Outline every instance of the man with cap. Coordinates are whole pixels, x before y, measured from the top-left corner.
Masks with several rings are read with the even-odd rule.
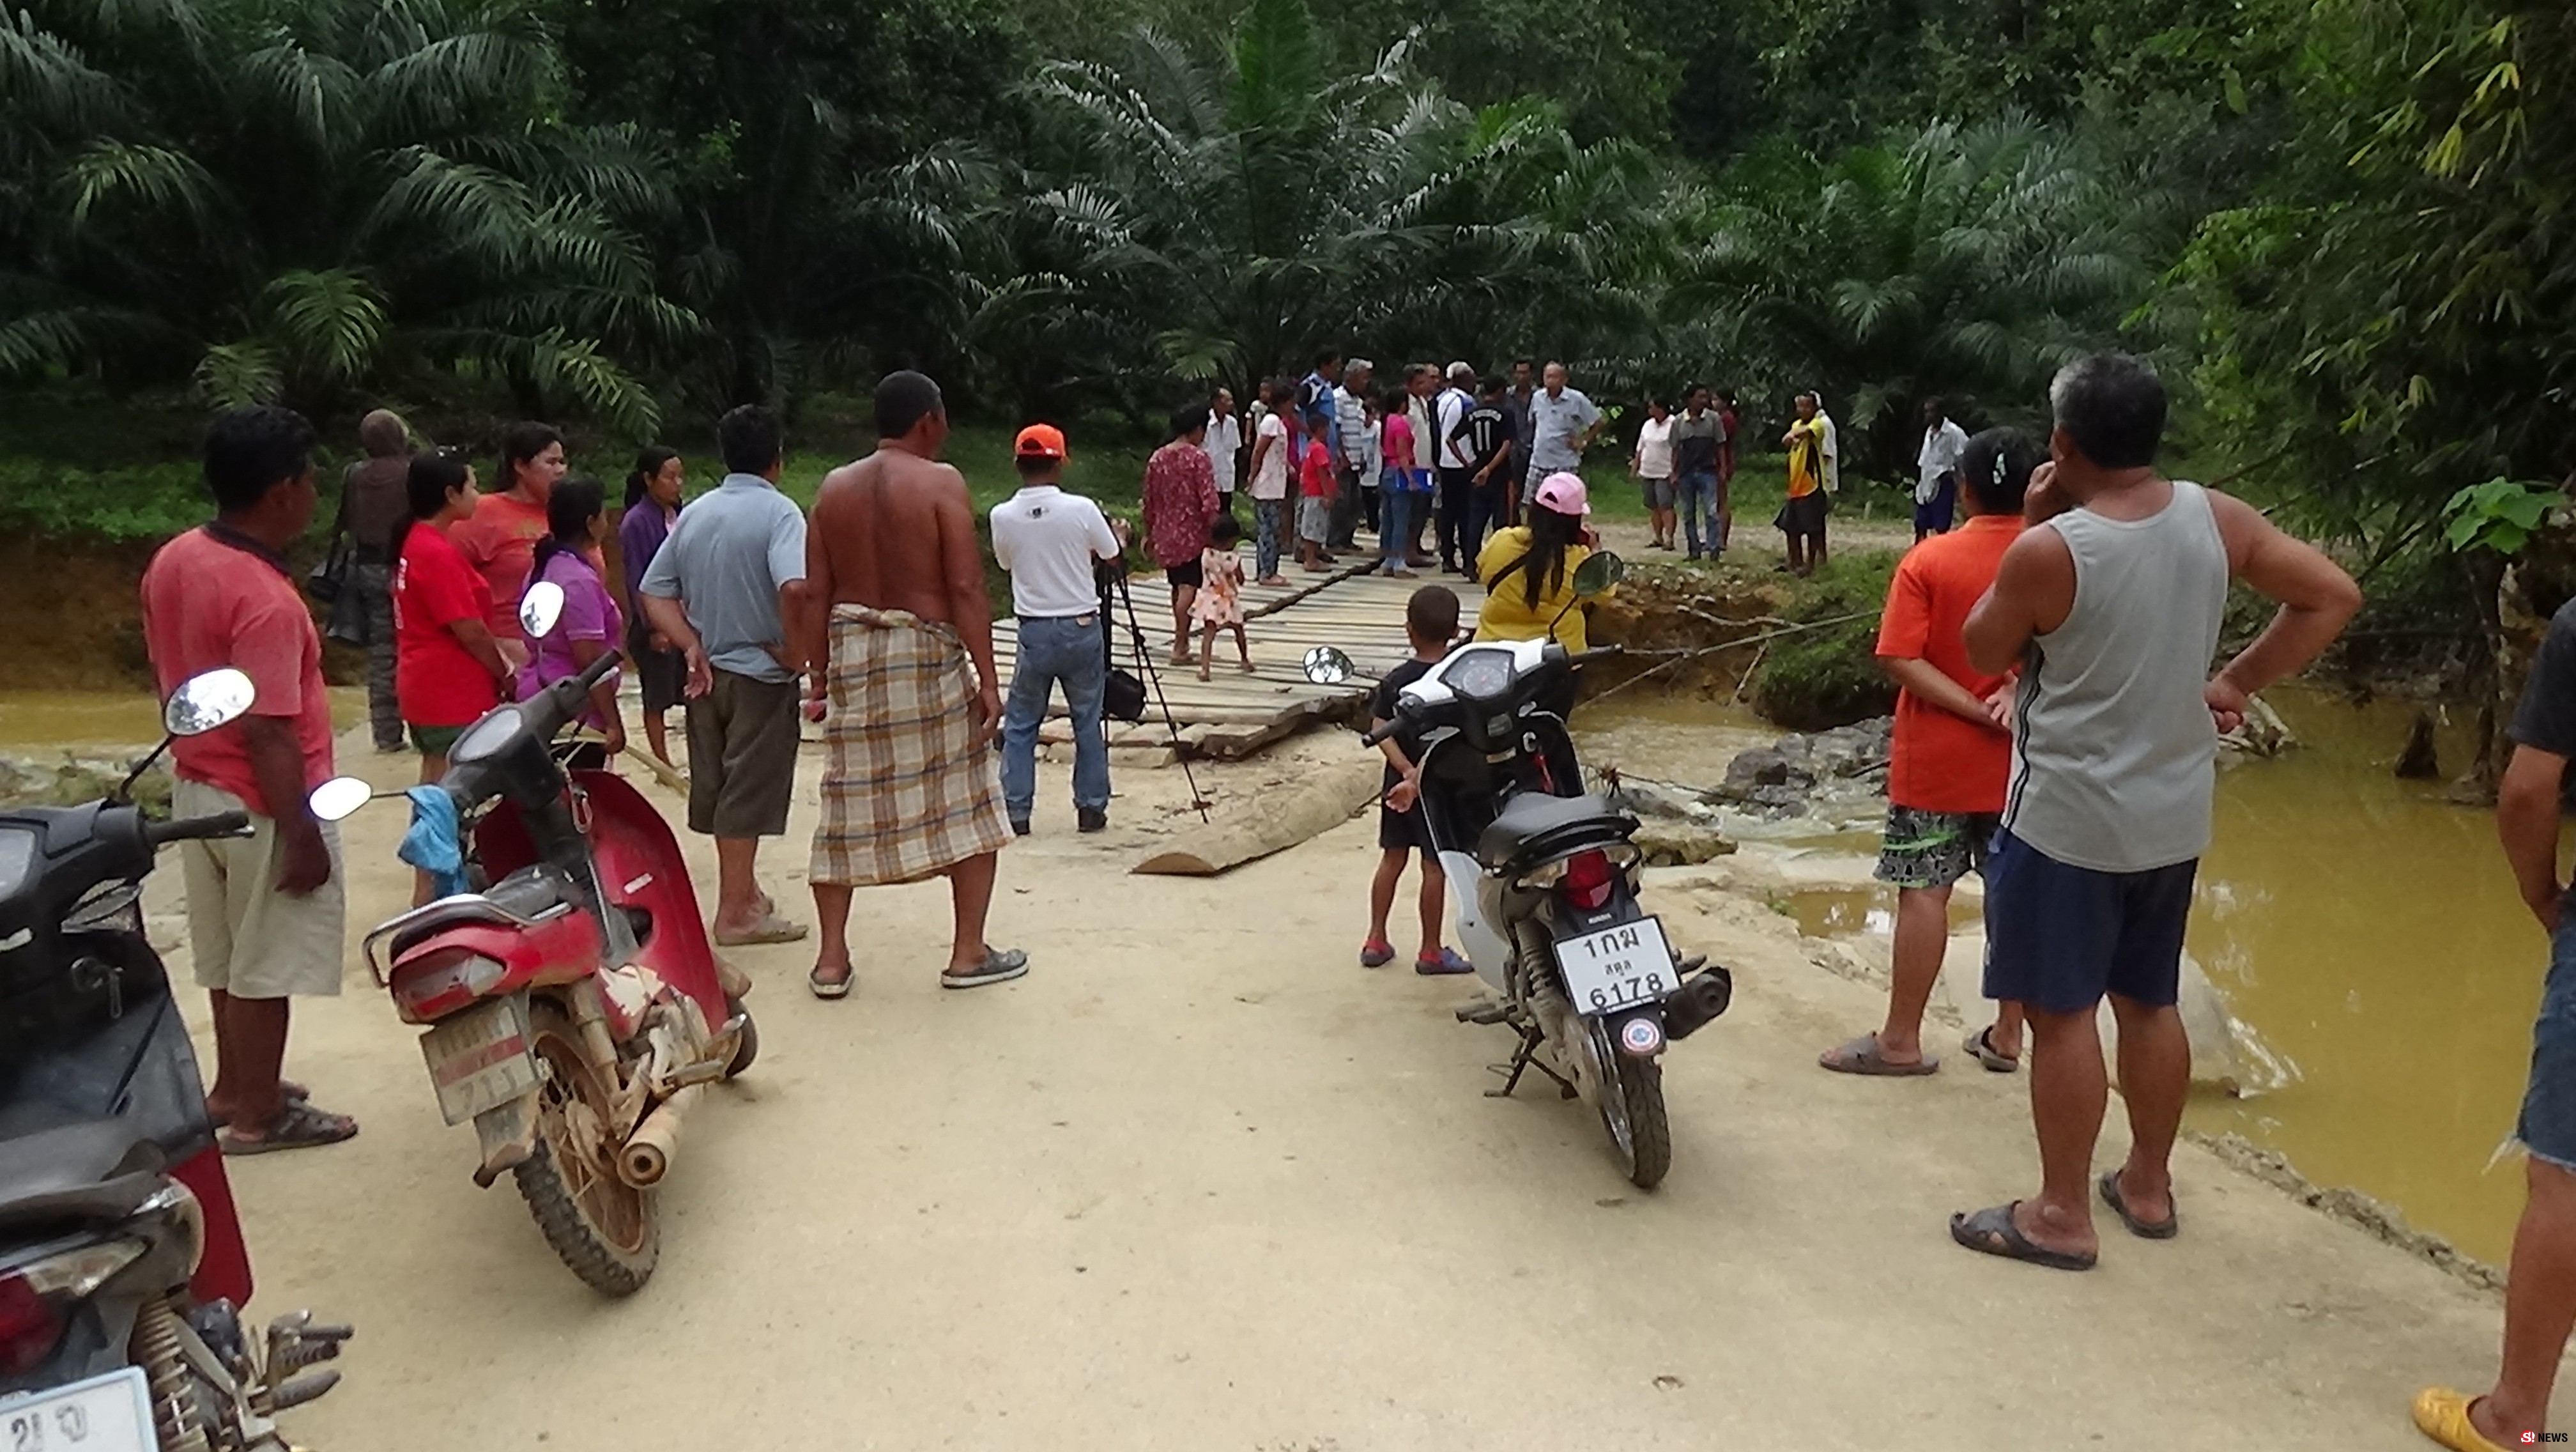
[[[846,930],[853,888],[945,876],[951,887],[954,935],[941,986],[958,990],[1013,979],[1027,972],[1027,954],[993,947],[983,936],[1001,849],[1011,838],[990,745],[1003,724],[982,555],[966,486],[957,469],[937,460],[949,432],[944,402],[933,380],[906,369],[881,380],[873,404],[880,443],[874,455],[831,472],[819,491],[810,522],[800,653],[815,663],[819,697],[827,694],[826,761],[809,877],[822,937],[809,987],[820,999],[846,998],[854,983]]]
[[[1021,431],[1015,445],[1015,462],[1023,487],[990,513],[994,556],[1010,575],[1018,634],[1014,673],[1004,711],[1002,785],[1010,826],[1017,835],[1029,835],[1036,796],[1035,759],[1038,732],[1057,687],[1062,688],[1074,735],[1073,796],[1081,833],[1105,831],[1111,784],[1103,721],[1108,652],[1095,572],[1096,564],[1120,558],[1126,543],[1125,529],[1111,524],[1093,500],[1064,492],[1060,483],[1067,456],[1062,432],[1050,425],[1036,423]]]

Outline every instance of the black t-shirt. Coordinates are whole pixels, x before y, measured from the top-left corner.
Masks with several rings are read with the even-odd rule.
[[[1464,416],[1457,431],[1468,439],[1468,452],[1474,469],[1484,469],[1513,441],[1514,433],[1511,417],[1499,402],[1480,402]]]
[[[1399,693],[1406,687],[1423,678],[1439,662],[1408,658],[1381,680],[1372,696],[1371,707],[1373,721],[1390,721],[1396,718]],[[1400,732],[1393,738],[1407,759],[1419,765],[1421,742],[1418,734],[1409,730]],[[1391,787],[1400,778],[1390,762],[1386,772],[1386,785]]]
[[[2510,736],[2517,743],[2562,756],[2576,757],[2576,599],[2562,606],[2553,617],[2538,652],[2510,728]]]

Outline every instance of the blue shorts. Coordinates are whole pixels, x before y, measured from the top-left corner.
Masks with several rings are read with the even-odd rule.
[[[2566,1169],[2576,1170],[2576,910],[2562,912],[2561,926],[2552,938],[2552,958],[2534,1031],[2534,1047],[2527,1089],[2515,1132],[2516,1138],[2533,1157]]]
[[[1915,526],[1918,531],[1941,533],[1949,531],[1953,526],[1959,486],[1956,471],[1950,471],[1940,475],[1934,499],[1918,503],[1915,510]]]
[[[2091,1010],[2108,993],[2152,1007],[2172,1006],[2178,1001],[2179,969],[2198,860],[2140,872],[2100,872],[2060,863],[2005,831],[1997,835],[1984,872],[1988,943],[1984,995],[2058,1014]],[[2571,1066],[2576,1066],[2576,1017],[2571,1017]]]

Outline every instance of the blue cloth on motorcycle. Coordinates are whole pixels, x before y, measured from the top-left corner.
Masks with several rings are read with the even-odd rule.
[[[468,888],[463,866],[459,813],[453,800],[443,788],[432,783],[410,787],[405,794],[412,806],[412,821],[398,850],[399,859],[430,874],[436,894],[442,897],[464,893]]]

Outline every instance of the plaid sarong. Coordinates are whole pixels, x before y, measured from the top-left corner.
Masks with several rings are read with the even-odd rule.
[[[1001,792],[997,758],[981,741],[974,708],[979,682],[962,640],[950,624],[924,622],[913,614],[842,603],[832,607],[829,624],[829,712],[824,726],[828,760],[821,786],[821,819],[814,840],[809,880],[825,885],[856,886],[914,882],[1010,843],[1012,837]]]

